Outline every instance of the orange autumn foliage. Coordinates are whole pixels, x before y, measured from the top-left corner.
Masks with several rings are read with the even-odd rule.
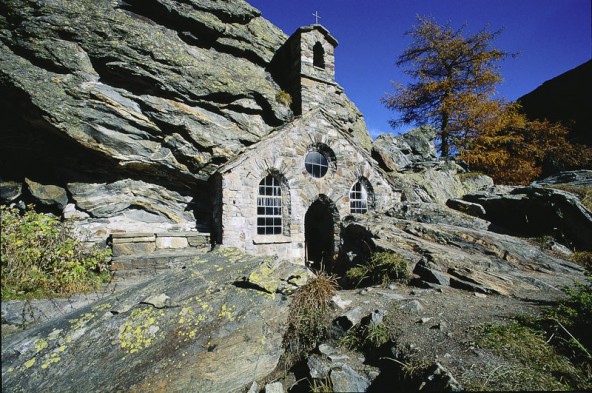
[[[528,184],[543,174],[544,170],[548,168],[552,171],[591,167],[592,163],[592,150],[588,147],[571,143],[568,139],[569,130],[561,124],[538,120],[530,121],[520,112],[518,104],[499,104],[498,113],[484,120],[479,133],[471,140],[467,140],[460,152],[459,157],[467,162],[472,170],[481,171],[492,177],[497,184]]]

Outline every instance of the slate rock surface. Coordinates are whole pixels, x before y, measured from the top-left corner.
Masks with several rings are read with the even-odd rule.
[[[33,391],[54,391],[67,392],[96,391],[103,392],[123,390],[130,391],[244,391],[256,380],[262,380],[276,367],[283,350],[281,345],[287,316],[287,298],[281,295],[233,284],[270,259],[245,256],[234,249],[223,249],[197,257],[184,269],[172,270],[144,283],[100,300],[65,316],[4,338],[2,344],[2,384],[4,392]],[[281,274],[288,273],[287,280],[292,273],[285,268]]]

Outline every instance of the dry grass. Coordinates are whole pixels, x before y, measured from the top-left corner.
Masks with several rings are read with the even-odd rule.
[[[572,261],[576,263],[590,271],[592,271],[592,252],[588,251],[582,251],[580,252],[574,252],[572,255]]]
[[[288,320],[288,328],[284,340],[284,345],[288,351],[292,353],[297,358],[315,346],[318,340],[325,335],[329,320],[331,304],[331,300],[337,289],[337,283],[335,278],[324,273],[320,272],[317,277],[298,289],[294,294],[291,302]]]
[[[283,90],[281,90],[276,96],[276,101],[286,106],[290,106],[292,102],[292,98],[291,95],[287,92]]]
[[[379,285],[386,286],[392,282],[408,282],[410,275],[408,262],[396,254],[389,252],[378,252],[373,254],[367,263],[355,266],[346,272],[347,279],[356,287],[363,285]]]
[[[535,391],[558,390],[590,389],[590,376],[579,370],[564,356],[558,353],[546,337],[544,331],[528,326],[518,320],[505,324],[488,325],[481,327],[476,343],[479,347],[491,350],[497,355],[504,359],[503,363],[481,371],[480,379],[473,377],[466,389],[479,391],[506,390],[522,390]]]

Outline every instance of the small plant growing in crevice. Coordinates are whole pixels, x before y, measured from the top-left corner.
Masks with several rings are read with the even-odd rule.
[[[337,289],[337,283],[335,278],[321,271],[317,277],[298,289],[293,295],[289,310],[288,325],[286,333],[284,337],[284,346],[289,353],[294,359],[298,359],[305,353],[315,346],[317,342],[325,336],[330,320],[331,300]]]
[[[409,265],[407,261],[396,254],[387,251],[373,253],[366,264],[359,264],[350,269],[346,273],[347,279],[356,287],[363,285],[380,285],[385,286],[392,282],[407,282],[410,276]]]
[[[312,384],[309,385],[310,392],[315,393],[333,393],[334,391],[331,379],[327,377],[328,378],[322,379],[313,379]]]
[[[277,102],[286,106],[290,106],[292,103],[292,98],[290,94],[284,90],[282,90],[276,94],[276,100]]]
[[[576,263],[590,271],[592,271],[592,252],[588,251],[578,251],[573,253],[571,257],[572,261]]]
[[[383,320],[378,322],[372,321],[362,322],[350,328],[340,340],[340,345],[349,349],[355,349],[370,353],[376,352],[381,347],[388,343],[394,343],[399,333],[393,318],[387,315]]]

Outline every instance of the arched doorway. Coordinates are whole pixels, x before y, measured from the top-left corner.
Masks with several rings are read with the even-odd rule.
[[[311,205],[307,211],[305,217],[305,229],[306,259],[307,265],[314,269],[318,270],[323,269],[330,270],[335,250],[335,241],[336,231],[335,226],[339,219],[336,207],[329,198],[323,195],[320,195]]]

